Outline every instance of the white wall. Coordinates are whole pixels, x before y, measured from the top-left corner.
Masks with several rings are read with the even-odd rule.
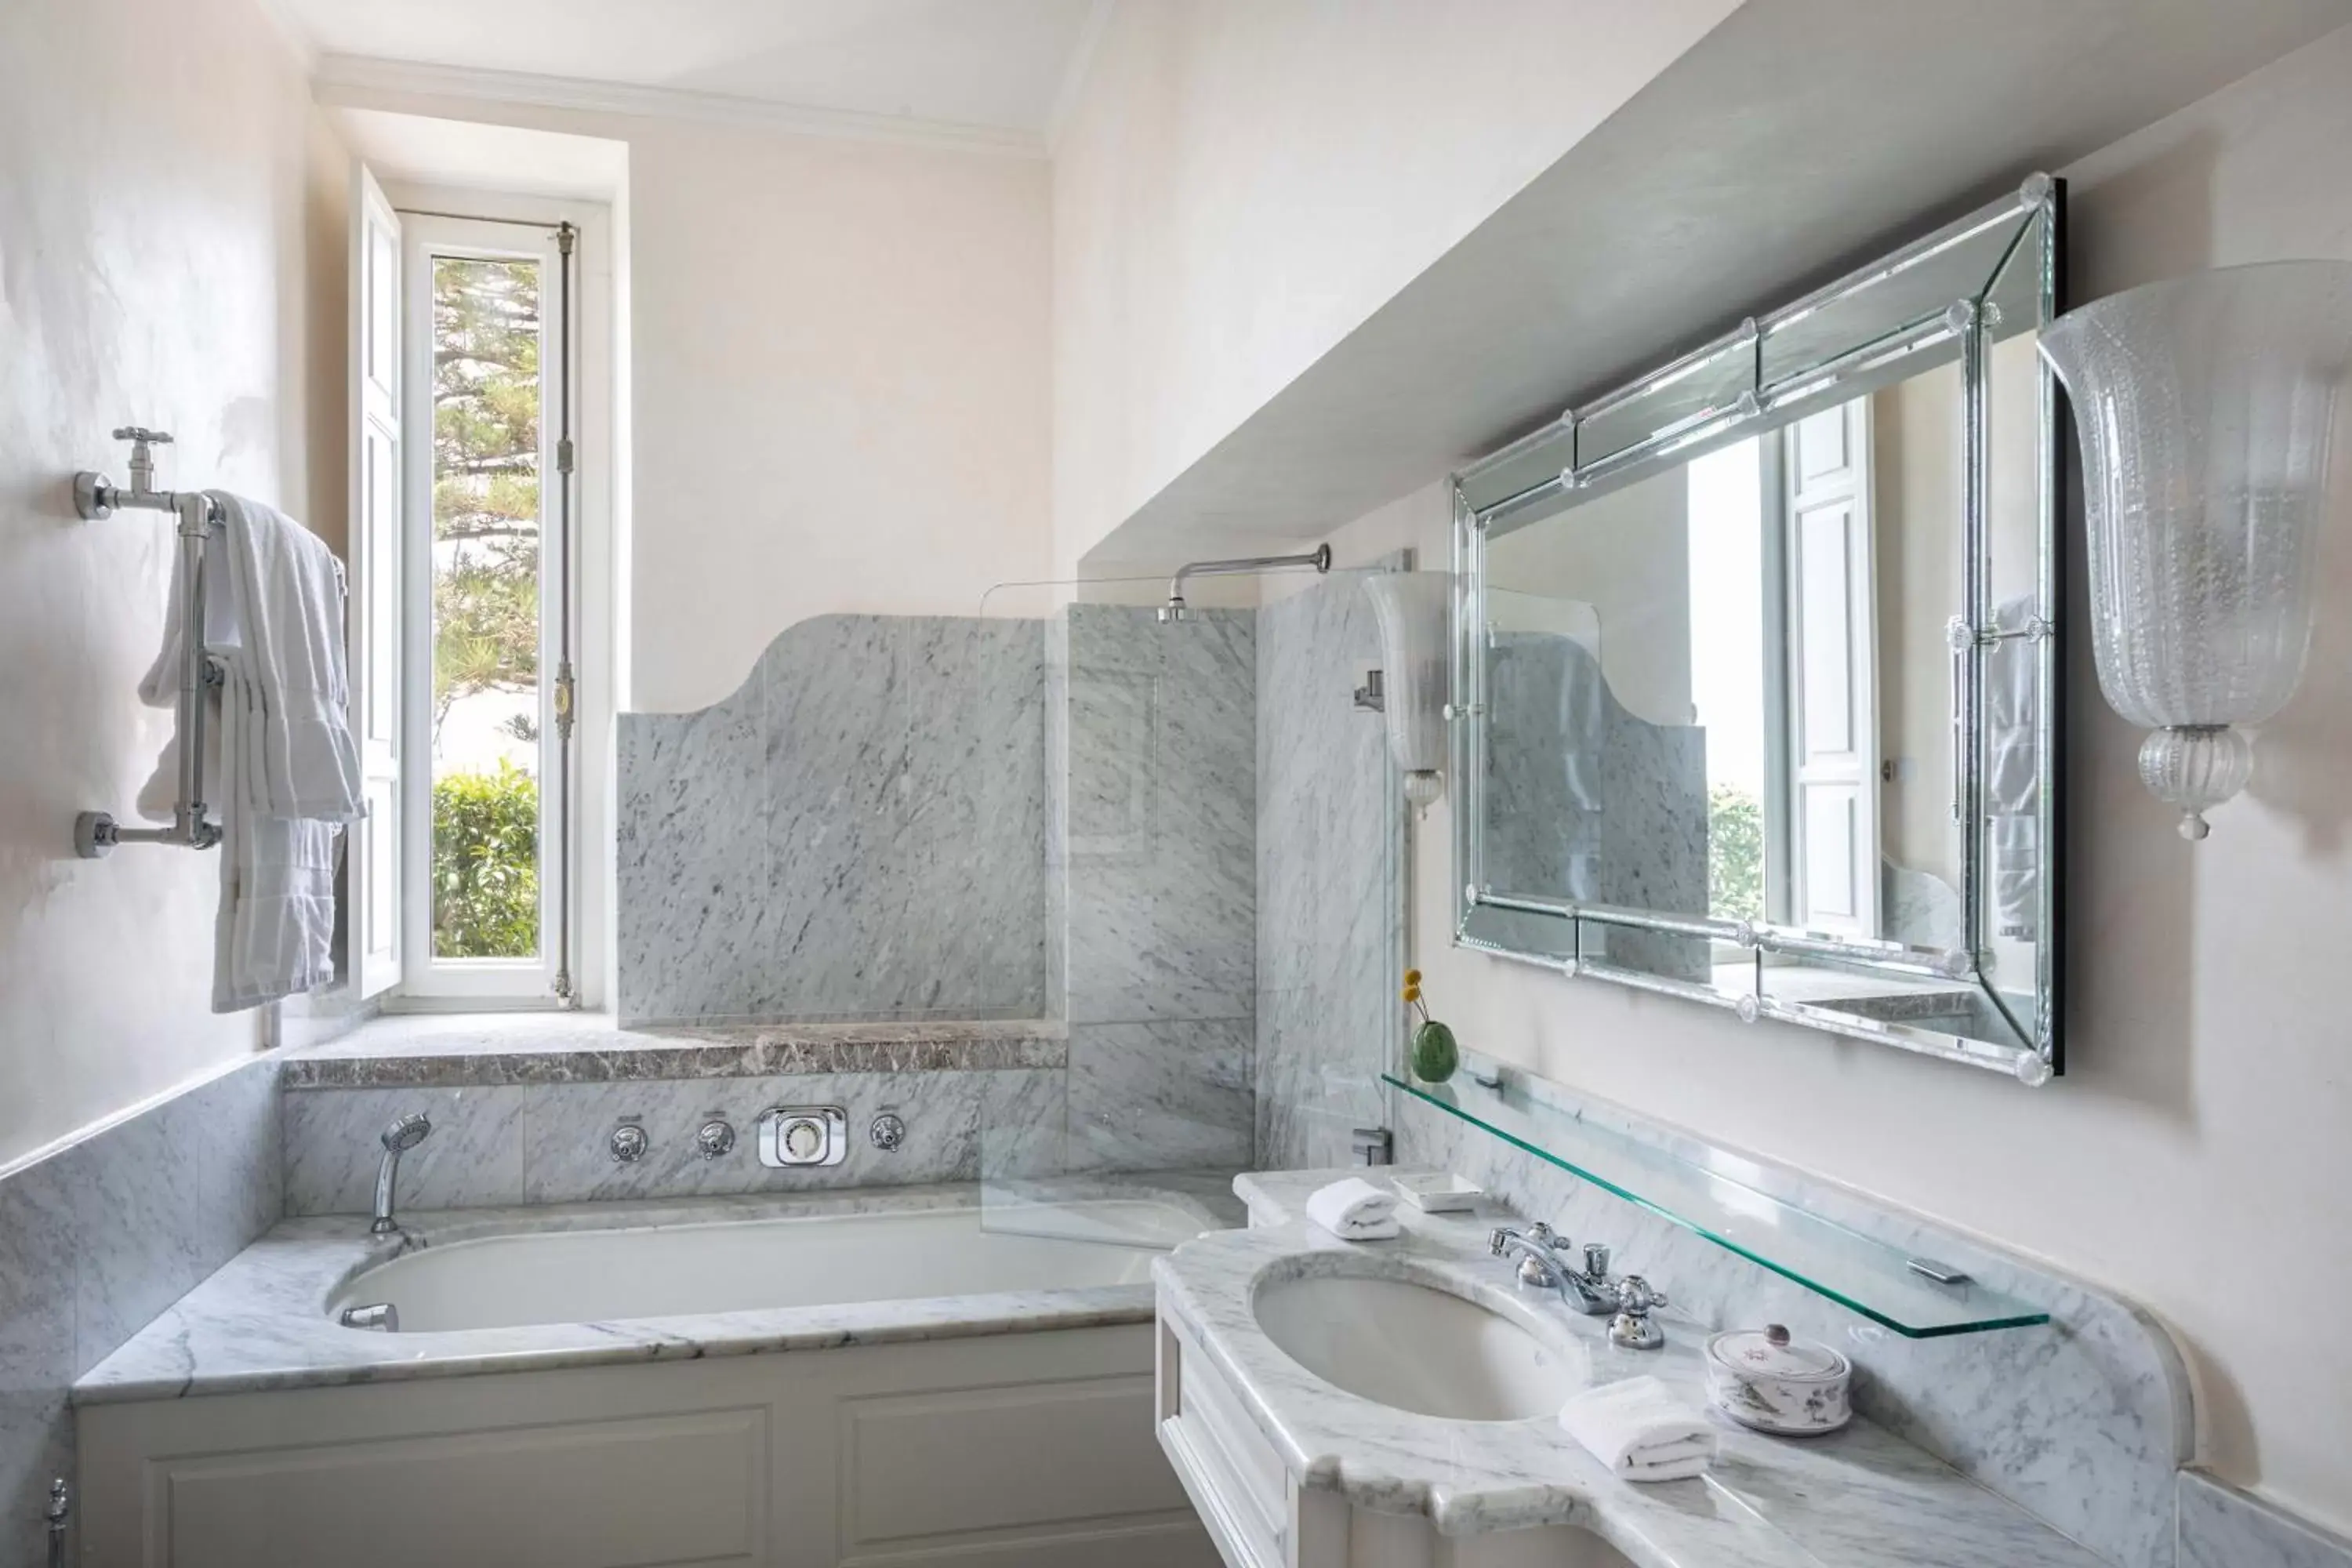
[[[101,862],[75,860],[69,843],[75,813],[102,806],[123,816],[170,731],[170,716],[140,706],[133,688],[156,650],[173,545],[166,515],[135,511],[85,524],[71,510],[70,473],[98,467],[129,481],[112,426],[134,422],[173,431],[158,481],[175,488],[232,487],[308,515],[331,541],[342,537],[342,459],[307,465],[306,447],[341,424],[341,153],[318,120],[295,55],[250,0],[80,0],[0,6],[0,1163],[253,1049],[256,1016],[208,1012],[217,856],[161,847],[130,847]]]
[[[1477,5],[1429,5],[1421,0],[1123,0],[1106,31],[1083,92],[1057,142],[1054,173],[1055,556],[1066,574],[1121,521],[1349,331],[1732,10],[1735,0],[1661,0],[1636,7],[1591,0],[1483,0]]]
[[[1995,1077],[1594,984],[1568,981],[1447,948],[1450,826],[1442,804],[1416,831],[1414,942],[1431,1004],[1470,1045],[1673,1122],[1862,1187],[2108,1284],[2156,1310],[2179,1334],[2198,1377],[2200,1450],[2220,1473],[2337,1529],[2352,1527],[2352,1348],[2323,1325],[2352,1293],[2345,1209],[2352,1184],[2352,1017],[2341,975],[2352,926],[2352,504],[2340,510],[2320,585],[2321,625],[2302,694],[2264,733],[2252,797],[2217,812],[2210,841],[2188,847],[2134,773],[2138,735],[2107,711],[2095,689],[2076,524],[2072,671],[2069,1076],[2037,1092]],[[2077,300],[2217,264],[2352,252],[2352,29],[2341,30],[2072,168],[2072,284]],[[1445,500],[1433,489],[1360,519],[1338,542],[1343,565],[1410,543],[1431,566],[1445,563]]]
[[[341,107],[544,130],[625,142],[630,555],[621,590],[629,677],[624,709],[676,712],[709,705],[737,689],[761,650],[786,626],[827,612],[970,615],[992,584],[1049,576],[1050,175],[1044,160],[1008,153],[822,137],[756,127],[578,111],[331,84],[321,94]]]

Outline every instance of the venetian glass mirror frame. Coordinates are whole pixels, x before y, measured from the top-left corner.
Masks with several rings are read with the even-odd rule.
[[[2058,461],[2055,388],[2032,345],[2059,309],[2063,184],[2039,174],[1996,202],[1566,414],[1456,474],[1451,697],[1457,946],[1997,1070],[2037,1085],[2061,1070]],[[1885,664],[1911,706],[1902,734],[1941,726],[1911,757],[1889,756],[1873,708],[1839,789],[1799,782],[1817,746],[1791,713],[1820,700],[1812,654],[1798,624],[1819,613],[1802,515],[1807,429],[1872,447],[1875,400],[1934,385],[1943,422],[1920,447],[1948,475],[1934,504],[1861,502],[1863,553],[1834,566],[1824,603],[1860,606],[1837,636],[1881,658],[1878,602],[1891,595],[1869,538],[1941,564],[1883,617],[1905,635]],[[1617,555],[1667,553],[1683,629],[1682,711],[1648,721],[1626,718],[1608,654],[1647,633],[1609,634],[1573,593],[1598,544]],[[1747,619],[1762,717],[1704,723],[1693,637],[1712,637],[1705,596],[1730,584]],[[1740,737],[1767,757],[1745,891],[1725,892],[1720,858],[1734,840],[1709,752],[1736,753]],[[1696,477],[1710,458],[1745,465],[1746,555],[1698,537]],[[1906,823],[1930,796],[1943,835],[1926,881],[1882,854],[1878,812],[1907,784]],[[1578,552],[1533,595],[1512,580],[1543,539],[1582,528]],[[1652,514],[1623,499],[1645,485],[1665,495],[1675,526],[1649,544]],[[1659,768],[1676,772],[1677,823],[1633,798],[1660,793]],[[1663,853],[1697,863],[1664,877],[1632,864]],[[1860,703],[1880,700],[1874,663]]]

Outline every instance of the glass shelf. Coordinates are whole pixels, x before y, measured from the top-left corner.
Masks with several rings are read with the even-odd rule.
[[[1925,1339],[2048,1323],[2048,1312],[1971,1280],[1943,1284],[1916,1267],[1940,1268],[1714,1170],[1538,1100],[1514,1084],[1490,1088],[1465,1079],[1433,1087],[1384,1072],[1388,1084],[1675,1224],[1907,1338]]]

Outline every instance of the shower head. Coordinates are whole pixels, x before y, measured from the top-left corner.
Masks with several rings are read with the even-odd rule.
[[[431,1124],[427,1117],[421,1113],[411,1113],[398,1118],[387,1127],[381,1136],[381,1142],[387,1152],[396,1153],[412,1150],[423,1142],[431,1131]]]

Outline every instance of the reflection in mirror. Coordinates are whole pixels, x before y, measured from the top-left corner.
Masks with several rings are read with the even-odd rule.
[[[2030,190],[2004,214],[1954,226],[1965,237],[1804,305],[1805,335],[1766,319],[1765,347],[1810,341],[1832,367],[1803,381],[1804,364],[1783,358],[1794,391],[1763,411],[1644,447],[1633,414],[1689,421],[1692,396],[1673,375],[1601,403],[1611,451],[1634,457],[1555,481],[1533,478],[1531,437],[1496,466],[1533,486],[1507,494],[1476,468],[1464,478],[1466,584],[1460,647],[1476,692],[1465,939],[1570,969],[1769,1013],[2033,1074],[2053,1051],[2048,877],[2055,574],[2050,555],[2052,412],[2034,336],[2053,307],[2054,192]],[[1591,432],[1568,420],[1580,458]]]

